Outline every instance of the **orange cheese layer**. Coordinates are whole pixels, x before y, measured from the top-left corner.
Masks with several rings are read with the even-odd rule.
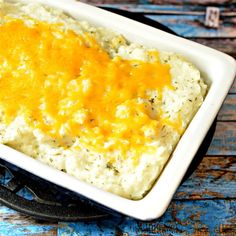
[[[158,56],[154,51],[152,62],[145,62],[137,60],[126,60],[117,56],[113,58],[99,45],[93,37],[88,34],[78,35],[70,30],[63,30],[60,26],[36,21],[32,26],[28,26],[21,20],[10,20],[0,26],[0,106],[4,113],[5,120],[8,124],[20,115],[24,117],[29,126],[36,128],[55,138],[68,135],[80,138],[80,144],[98,151],[109,150],[116,150],[123,152],[142,149],[145,143],[151,141],[150,137],[145,136],[145,129],[151,129],[157,135],[162,123],[160,117],[152,118],[144,104],[139,102],[137,98],[148,99],[146,91],[155,90],[162,91],[165,86],[171,87],[170,67],[160,63]]]

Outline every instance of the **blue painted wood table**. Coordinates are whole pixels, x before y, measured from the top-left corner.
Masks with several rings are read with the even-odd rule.
[[[70,223],[60,222],[52,223],[48,222],[36,221],[27,216],[18,213],[4,206],[0,205],[0,236],[15,235],[196,235],[227,235],[231,236],[236,235],[236,82],[235,82],[226,99],[217,118],[217,122],[216,131],[211,145],[201,163],[189,179],[180,186],[173,199],[166,213],[160,219],[150,222],[142,222],[126,217],[111,217],[105,220],[89,222],[84,222]],[[143,13],[148,17],[158,21],[172,29],[182,36],[186,37],[198,42],[225,52],[236,57],[236,0],[175,0],[168,0],[164,1],[160,0],[128,0],[119,1],[113,0],[99,1],[93,0],[88,2],[98,5],[102,5]],[[209,28],[204,25],[205,15],[207,8],[211,3],[220,10],[220,15],[219,28],[215,29]]]

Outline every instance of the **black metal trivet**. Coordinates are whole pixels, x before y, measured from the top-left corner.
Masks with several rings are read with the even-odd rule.
[[[55,221],[68,221],[91,220],[101,219],[109,216],[110,212],[102,207],[74,193],[40,178],[0,159],[0,203],[5,205],[8,207],[37,219]],[[211,142],[215,130],[216,122],[214,122],[212,126],[199,149],[186,174],[184,180],[188,178],[198,166],[205,154]],[[176,34],[174,32],[165,26],[159,23],[147,18],[140,13],[135,13],[109,8],[102,7],[102,8],[152,26],[172,34]]]
[[[74,193],[40,178],[29,173],[15,166],[4,161],[0,160],[0,202],[8,207],[35,218],[43,220],[60,221],[94,220],[106,217],[109,214],[104,210],[98,208],[93,204]]]

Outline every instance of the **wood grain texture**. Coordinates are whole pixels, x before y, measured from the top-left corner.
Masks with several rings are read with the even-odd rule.
[[[193,168],[190,169],[194,172],[188,179],[184,181],[174,199],[196,199],[213,197],[214,198],[234,198],[236,195],[236,188],[233,188],[236,181],[236,157],[232,156],[205,156],[204,159],[201,155],[198,160],[195,160],[196,163]],[[20,195],[27,199],[32,199],[32,194],[24,188]],[[185,161],[185,156],[182,156],[183,162]],[[218,191],[214,191],[215,188]],[[199,161],[201,162],[199,166]]]
[[[109,7],[128,11],[136,13],[148,14],[169,15],[205,15],[206,13],[206,6],[196,5],[169,5],[163,4],[165,5],[149,4],[136,4],[132,3],[126,4],[115,3],[111,4],[108,3],[104,4],[99,4],[98,2],[97,6],[101,5],[105,7]],[[226,17],[235,16],[236,14],[236,6],[232,5],[231,7],[217,6],[220,10],[220,14],[222,17]]]
[[[109,227],[109,225],[116,225],[117,218],[113,218],[106,223],[95,222],[89,223],[59,223],[59,228],[58,235],[72,235],[80,232],[80,236],[89,233],[92,235],[99,235],[98,233],[108,234],[117,233],[116,229],[121,233],[128,233],[130,236],[140,232],[145,229],[145,233],[149,235],[154,233],[158,235],[169,230],[173,233],[183,233],[183,231],[189,232],[201,230],[202,233],[209,233],[209,229],[213,232],[217,232],[226,233],[234,227],[235,221],[230,221],[225,225],[221,222],[220,227],[214,226],[209,227],[210,221],[204,222],[204,226],[196,226],[200,223],[196,219],[202,224],[204,216],[202,209],[209,215],[209,211],[222,211],[223,207],[222,217],[229,213],[229,207],[232,215],[236,209],[236,205],[231,205],[231,201],[206,201],[202,201],[200,205],[195,201],[185,201],[185,199],[192,199],[194,200],[208,198],[234,198],[236,189],[234,187],[236,176],[236,157],[205,157],[193,175],[188,180],[184,182],[175,195],[174,199],[183,199],[180,201],[173,201],[166,214],[161,219],[150,224],[132,220],[120,218],[116,227]],[[1,235],[56,235],[57,224],[50,224],[46,222],[38,222],[17,213],[4,207],[0,207],[0,228]],[[15,234],[8,234],[14,229]],[[193,217],[197,212],[199,218]],[[161,230],[157,226],[161,223]],[[220,222],[220,213],[217,218]],[[133,227],[137,225],[138,229]],[[175,218],[179,218],[177,222]],[[224,208],[226,204],[228,207]],[[192,208],[191,212],[188,211]]]
[[[236,94],[229,94],[226,98],[226,99],[218,115],[217,120],[222,121],[236,121]]]
[[[220,198],[218,199],[231,198],[236,198],[236,157],[222,156],[205,156],[198,167],[190,177],[185,181],[183,183],[179,188],[175,194],[174,199],[191,199],[195,200],[200,199],[212,199]]]
[[[226,38],[221,39],[217,38],[189,38],[192,40],[198,43],[202,44],[206,46],[211,47],[218,50],[228,54],[236,58],[236,38],[229,39],[229,38],[224,39]]]
[[[126,217],[112,217],[109,219],[97,222],[92,222],[88,223],[84,222],[72,223],[59,223],[58,234],[61,235],[78,235],[82,236],[89,235],[127,235],[131,236],[138,235],[155,235],[159,236],[168,235],[221,235],[234,235],[236,232],[236,220],[235,218],[236,200],[200,200],[198,201],[173,201],[164,216],[158,220],[150,222],[142,222]]]
[[[220,7],[221,14],[220,27],[217,29],[210,28],[205,26],[205,16],[206,8],[195,5],[174,6],[172,5],[150,5],[140,4],[136,5],[132,4],[104,4],[104,2],[94,1],[96,2],[90,1],[87,2],[98,5],[102,5],[100,3],[104,6],[117,8],[134,12],[141,13],[150,13],[146,17],[159,22],[167,26],[180,35],[184,37],[218,38],[236,38],[236,6],[232,5],[231,7]]]
[[[216,38],[214,37],[221,38],[235,38],[236,36],[236,17],[231,17],[233,18],[226,20],[228,21],[221,22],[220,26],[218,29],[208,28],[204,25],[205,17],[206,16],[186,15],[154,15],[148,14],[150,15],[146,15],[146,17],[159,22],[170,28],[174,31],[178,33],[180,35],[184,37],[193,37]]]
[[[36,236],[39,235],[47,235],[52,236],[57,235],[57,223],[55,224],[50,223],[46,222],[42,222],[33,220],[32,218],[18,213],[8,208],[1,205],[0,206],[0,236],[5,236],[32,235]]]
[[[196,5],[202,5],[206,6],[211,5],[225,5],[230,6],[236,3],[236,1],[234,0],[138,0],[139,3],[148,4],[157,4],[168,5],[166,4],[175,5],[191,4]]]
[[[234,0],[82,0],[83,2],[97,4],[107,4],[105,3],[111,4],[115,4],[120,3],[118,4],[127,3],[146,4],[150,4],[169,5],[183,5],[188,4],[197,5],[201,5],[205,6],[214,4],[215,5],[222,5],[231,6],[234,4],[236,4],[236,1]]]
[[[98,5],[105,4],[124,4],[122,3],[126,4],[129,3],[136,4],[137,2],[137,0],[77,0],[79,1],[90,4]]]
[[[235,79],[233,84],[229,92],[231,94],[235,94],[236,92],[236,79]]]
[[[227,155],[231,156],[236,155],[236,122],[222,122],[218,121],[217,124],[216,129],[213,140],[212,139],[211,145],[208,150],[207,153],[207,155]]]
[[[196,170],[178,189],[166,213],[160,219],[150,222],[142,222],[126,217],[111,217],[107,220],[90,222],[66,223],[62,223],[39,222],[0,205],[0,236],[17,235],[107,235],[155,235],[159,236],[166,235],[189,235],[198,236],[213,235],[232,236],[236,235],[236,139],[236,81],[235,81],[221,109],[217,119],[218,121],[214,138],[207,153]],[[145,12],[146,16],[158,21],[169,27],[181,35],[197,42],[224,52],[236,57],[236,0],[86,0],[82,1],[97,5],[103,5],[132,11],[138,14]],[[210,29],[204,26],[205,12],[207,6],[212,5],[219,7],[221,11],[221,17],[220,28],[217,30]]]

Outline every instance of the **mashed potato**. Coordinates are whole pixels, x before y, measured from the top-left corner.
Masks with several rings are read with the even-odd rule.
[[[151,187],[159,175],[187,126],[202,103],[207,89],[198,69],[179,55],[167,52],[158,52],[154,49],[149,49],[126,40],[123,36],[106,29],[92,26],[86,22],[76,20],[60,11],[32,3],[25,4],[18,2],[12,3],[0,2],[0,34],[6,45],[0,41],[0,142],[24,153],[36,159],[65,172],[97,187],[129,199],[141,199]]]

